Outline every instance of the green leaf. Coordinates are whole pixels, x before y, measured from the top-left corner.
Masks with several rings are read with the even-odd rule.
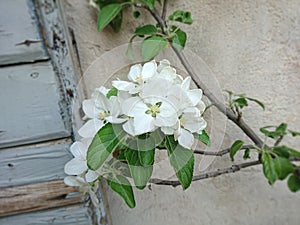
[[[145,4],[152,10],[154,9],[155,1],[156,0],[139,0]]]
[[[291,175],[288,180],[288,185],[289,189],[293,192],[296,192],[300,190],[300,178],[295,175]]]
[[[194,136],[196,138],[203,143],[208,146],[212,145],[211,144],[210,138],[208,134],[207,134],[205,130],[203,130],[201,134],[195,133]]]
[[[175,21],[191,25],[193,21],[191,17],[191,13],[187,11],[178,10],[174,12],[173,13],[173,14],[169,16],[169,20]]]
[[[167,46],[168,42],[165,38],[157,36],[152,36],[143,40],[142,44],[142,56],[144,61],[148,61],[152,59],[154,57]]]
[[[140,135],[137,139],[137,147],[140,161],[141,165],[146,166],[153,165],[154,161],[155,149],[156,145],[155,140],[153,136],[144,135]]]
[[[279,156],[274,159],[275,167],[276,172],[278,177],[280,180],[284,180],[288,175],[294,171],[294,168],[290,161],[286,158],[280,157]]]
[[[282,146],[277,146],[273,148],[273,153],[274,153],[279,156],[281,157],[288,158],[290,157],[290,154],[287,148],[288,147]]]
[[[262,158],[261,158],[263,166],[263,171],[266,178],[267,178],[270,185],[274,184],[277,179],[277,176],[275,163],[270,154],[266,152],[265,151],[262,155]]]
[[[242,109],[243,107],[248,106],[248,104],[246,98],[240,97],[242,98],[240,98],[233,100],[233,102],[234,104]]]
[[[230,157],[232,161],[234,161],[234,157],[237,152],[241,149],[244,143],[244,142],[240,140],[236,140],[238,141],[235,141],[232,145],[230,149]]]
[[[250,101],[252,101],[256,103],[260,106],[261,106],[264,111],[265,109],[265,108],[264,104],[260,101],[256,99],[247,97],[245,98],[248,99]]]
[[[149,24],[147,25],[141,26],[137,28],[136,29],[134,33],[137,35],[149,35],[157,33],[157,28],[153,25]]]
[[[100,129],[95,136],[92,141],[88,149],[87,156],[87,162],[89,169],[93,170],[97,170],[107,159],[110,154],[114,151],[126,134],[123,130],[121,125],[113,125],[110,123],[108,123]]]
[[[110,176],[107,178],[107,182],[108,184],[111,188],[113,190],[117,193],[124,199],[126,203],[130,208],[134,208],[135,206],[135,202],[134,197],[133,190],[129,181],[124,177],[120,175],[116,175],[118,176]]]
[[[290,156],[292,156],[300,158],[300,152],[291,148],[290,148],[286,146],[280,146],[283,147],[289,152]]]
[[[179,180],[182,185],[183,189],[187,189],[190,185],[192,181],[193,176],[194,164],[194,158],[193,151],[185,148],[178,144],[179,143],[173,139],[175,138],[171,135],[167,135],[169,136],[166,136],[166,146],[171,165],[174,169]]]
[[[250,158],[250,149],[248,148],[246,148],[244,152],[243,159],[245,160]]]
[[[110,89],[106,95],[106,96],[108,99],[112,96],[117,96],[118,92],[118,91],[119,90],[114,87]]]
[[[141,165],[139,156],[139,152],[135,150],[131,149],[127,149],[126,153],[125,154],[127,161],[129,165],[130,171],[135,184],[138,189],[143,189],[146,187],[147,183],[151,177],[153,171],[153,167],[152,165],[146,166]]]
[[[288,131],[293,137],[298,136],[300,136],[300,132],[289,130]]]
[[[184,49],[187,37],[186,33],[180,29],[178,29],[173,37],[172,42],[173,46],[179,50],[183,50]]]
[[[103,28],[105,28],[120,12],[122,8],[122,5],[120,4],[111,4],[104,6],[101,10],[101,11],[98,16],[98,30],[99,32],[103,30]]]
[[[282,123],[273,131],[268,130],[268,128],[272,128],[276,126],[268,126],[260,128],[260,131],[265,135],[268,137],[272,138],[276,140],[277,140],[281,137],[287,134],[286,129],[287,129],[287,125],[286,123]]]

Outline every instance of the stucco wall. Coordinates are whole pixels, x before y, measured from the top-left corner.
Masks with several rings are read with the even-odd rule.
[[[233,0],[222,1],[200,0],[182,1],[171,1],[170,13],[175,9],[183,9],[191,11],[194,21],[193,25],[184,27],[189,36],[187,48],[203,59],[210,69],[223,89],[229,89],[239,93],[246,93],[252,97],[258,98],[266,104],[265,112],[253,105],[244,113],[245,120],[257,131],[259,127],[287,122],[291,129],[300,131],[300,120],[299,116],[300,104],[300,2],[296,0],[283,1],[279,0],[260,0],[255,1]],[[159,186],[152,186],[152,190],[135,191],[137,205],[136,209],[129,209],[115,193],[107,190],[112,221],[114,225],[183,224],[193,225],[208,224],[299,224],[300,217],[298,211],[300,200],[299,194],[293,194],[289,192],[285,182],[277,182],[273,187],[269,186],[262,173],[261,166],[257,166],[240,172],[194,183],[186,192],[179,187],[175,188]],[[64,5],[68,26],[73,30],[78,50],[81,67],[83,72],[93,63],[96,58],[116,47],[127,42],[139,21],[125,20],[123,31],[117,34],[108,29],[101,33],[96,32],[96,15],[86,2],[81,0],[66,0]],[[215,141],[227,147],[238,138],[243,138],[247,140],[231,122],[225,121],[227,132],[223,140],[216,137]],[[211,169],[232,165],[228,156],[220,158],[202,157],[200,161]],[[287,138],[284,143],[300,149],[300,138],[296,139]],[[215,124],[217,119],[224,122],[224,118],[216,113]],[[103,81],[109,78],[104,74],[98,74]],[[142,18],[149,19],[148,16],[142,15]]]

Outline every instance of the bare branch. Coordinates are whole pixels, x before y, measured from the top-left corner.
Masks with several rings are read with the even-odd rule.
[[[162,15],[161,16],[162,20],[164,20],[165,22],[166,16],[167,7],[168,3],[168,0],[164,0],[163,5]]]
[[[202,174],[193,176],[193,177],[192,181],[196,181],[206,179],[215,177],[219,176],[223,174],[233,173],[245,168],[261,164],[262,163],[258,160],[256,161],[248,162],[239,164],[235,164],[230,167],[221,169],[217,169],[216,171],[207,172]],[[181,185],[181,183],[177,180],[167,180],[157,179],[153,178],[155,179],[150,179],[149,183],[152,183],[158,185],[169,185],[175,187]]]
[[[231,148],[227,148],[219,151],[208,151],[198,150],[194,150],[194,154],[208,155],[213,156],[222,156],[229,153]],[[245,145],[240,148],[242,149],[246,149],[248,148],[251,149],[255,147],[252,145]]]

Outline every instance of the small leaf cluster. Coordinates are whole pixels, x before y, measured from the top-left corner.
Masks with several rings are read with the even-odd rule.
[[[228,94],[228,105],[231,110],[238,115],[241,116],[242,114],[241,110],[245,107],[247,107],[249,101],[253,102],[257,104],[264,110],[265,108],[264,104],[260,101],[254,98],[252,98],[245,95],[247,94],[236,94],[231,91],[227,90],[224,91]]]
[[[132,59],[132,48],[131,44],[133,40],[137,37],[143,38],[141,46],[142,56],[145,61],[149,61],[158,54],[164,49],[169,46],[169,43],[173,45],[173,47],[179,50],[183,50],[185,46],[187,38],[187,34],[183,30],[178,27],[177,23],[181,23],[190,25],[193,21],[191,17],[191,13],[187,11],[178,10],[170,14],[165,24],[148,24],[137,27],[132,38],[131,38],[129,47],[127,51],[127,56]],[[120,1],[116,0],[98,0],[100,11],[98,17],[98,31],[102,31],[107,25],[111,26],[115,32],[119,31],[121,27],[123,18],[123,9],[129,6],[133,7],[133,14],[134,18],[138,18],[142,12],[136,10],[138,5],[139,7],[141,3],[143,7],[152,11],[155,9],[155,4],[156,2],[160,3],[160,1],[150,0],[144,0],[134,1],[124,0]]]
[[[268,138],[275,140],[274,146],[270,147],[266,145],[260,148],[253,146],[252,150],[253,149],[259,154],[261,162],[263,166],[263,172],[268,181],[271,186],[278,180],[285,180],[287,177],[287,184],[290,190],[293,192],[300,190],[300,167],[292,163],[292,159],[295,158],[300,159],[300,152],[284,145],[279,145],[281,141],[284,136],[290,134],[293,136],[299,136],[300,134],[299,132],[294,131],[287,129],[287,123],[282,123],[278,126],[267,126],[260,129],[261,132]],[[244,159],[250,158],[249,157],[250,148],[244,148],[244,142],[240,140],[236,140],[233,144],[230,149],[230,156],[233,161],[234,157],[239,150],[245,149],[244,155]]]
[[[109,186],[122,197],[128,206],[132,208],[135,207],[135,203],[133,191],[129,178],[132,178],[134,185],[139,189],[144,189],[149,181],[152,175],[155,156],[155,151],[162,148],[166,149],[169,157],[170,164],[173,168],[184,190],[188,188],[192,182],[194,166],[194,155],[192,150],[183,147],[175,140],[173,135],[163,136],[161,132],[157,131],[133,137],[129,135],[122,129],[121,125],[108,123],[98,131],[89,147],[87,154],[87,162],[89,169],[96,171],[104,165],[112,167],[109,173],[104,176]],[[195,138],[206,144],[210,143],[209,135],[204,131]]]

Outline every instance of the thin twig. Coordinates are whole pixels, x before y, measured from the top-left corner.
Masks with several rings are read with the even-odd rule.
[[[216,171],[207,172],[202,174],[193,176],[193,177],[192,181],[196,181],[206,179],[215,177],[219,176],[223,174],[233,173],[242,169],[245,168],[261,164],[262,163],[258,160],[256,161],[248,162],[239,164],[235,164],[230,167],[221,169],[217,169]],[[181,185],[181,183],[177,180],[165,180],[153,178],[148,182],[151,183],[158,185],[169,185],[175,187]]]
[[[198,150],[194,150],[194,154],[208,155],[213,156],[222,156],[229,153],[231,148],[227,148],[219,151],[208,151]],[[241,147],[241,149],[245,149],[249,148],[250,149],[255,147],[252,145],[245,145]]]
[[[279,138],[280,139],[277,139],[274,145],[274,146],[278,146],[280,144],[284,137],[282,134]]]
[[[253,130],[244,122],[242,118],[238,118],[232,111],[216,98],[213,94],[202,82],[194,71],[183,53],[171,45],[173,50],[174,51],[181,62],[197,87],[202,89],[203,92],[208,98],[219,110],[221,112],[225,115],[238,126],[242,129],[247,136],[259,147],[262,147],[263,143],[263,142]],[[166,27],[165,22],[159,15],[155,9],[151,11],[147,6],[146,8],[160,25],[164,31]]]
[[[169,0],[164,0],[163,4],[162,15],[161,16],[162,20],[164,20],[165,22],[167,9],[168,1]]]

